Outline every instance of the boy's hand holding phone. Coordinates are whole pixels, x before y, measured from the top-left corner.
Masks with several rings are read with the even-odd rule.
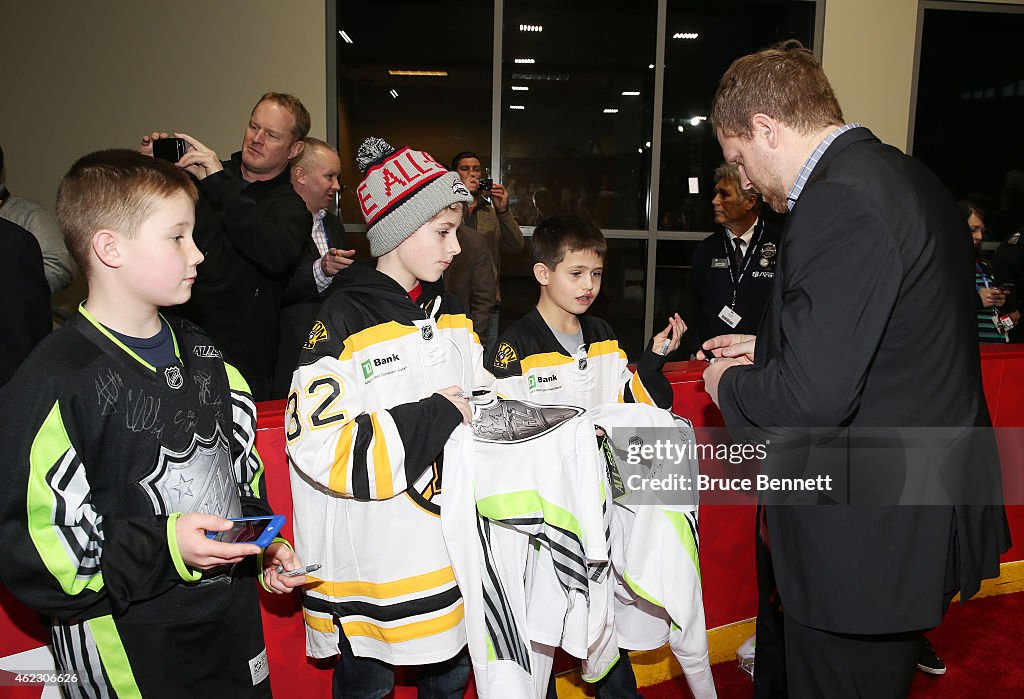
[[[233,521],[210,514],[194,512],[182,515],[175,523],[178,548],[182,559],[189,567],[200,570],[207,570],[220,566],[238,563],[248,556],[257,554],[262,550],[255,544],[238,544],[215,541],[207,536],[207,532],[217,532],[230,530],[234,525]]]

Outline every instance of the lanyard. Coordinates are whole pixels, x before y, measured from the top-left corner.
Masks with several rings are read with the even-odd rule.
[[[758,226],[749,245],[745,256],[742,270],[739,270],[739,276],[737,277],[734,271],[732,261],[734,258],[734,253],[730,248],[730,237],[727,233],[723,242],[726,252],[727,259],[731,260],[728,268],[729,270],[730,280],[733,290],[733,295],[730,308],[735,308],[737,300],[738,289],[750,265],[754,250],[759,246],[763,233],[763,220],[758,220]]]

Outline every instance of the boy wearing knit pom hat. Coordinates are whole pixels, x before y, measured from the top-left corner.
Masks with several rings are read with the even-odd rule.
[[[335,290],[320,309],[294,373],[286,411],[287,452],[290,460],[296,548],[305,559],[323,564],[307,586],[304,605],[309,657],[341,656],[334,670],[334,696],[383,697],[394,684],[393,665],[419,665],[419,696],[460,695],[469,673],[462,603],[440,531],[440,453],[457,425],[471,421],[470,406],[463,393],[494,381],[482,367],[480,342],[458,301],[444,293],[441,275],[460,250],[456,232],[470,194],[459,178],[426,153],[409,148],[395,149],[380,139],[366,139],[356,157],[365,177],[357,189],[376,270],[354,266],[334,283]]]

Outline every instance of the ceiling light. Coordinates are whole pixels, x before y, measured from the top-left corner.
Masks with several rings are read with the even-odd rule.
[[[677,126],[677,131],[681,133],[683,133],[685,130],[684,126],[680,125]]]
[[[650,69],[654,69],[655,68],[654,64],[649,64],[648,68]]]
[[[645,147],[650,148],[651,146],[651,142],[649,141],[647,142],[645,142]]]
[[[510,87],[512,91],[529,91],[529,86],[524,86],[514,85]]]
[[[695,32],[688,32],[686,33],[682,32],[678,32],[673,35],[673,39],[680,39],[691,40],[699,38],[699,34]]]
[[[642,148],[638,148],[638,153],[642,154],[643,153],[643,149]]]
[[[393,89],[389,91],[392,97],[397,99],[398,95],[397,91]]]
[[[510,110],[525,110],[525,106],[523,105],[509,105]]]
[[[353,44],[354,42],[344,30],[339,30],[339,34],[344,41],[349,44]]]
[[[693,116],[688,122],[693,126],[698,126],[702,122],[707,120],[707,116]]]
[[[534,64],[536,59],[531,58],[515,58],[514,61],[515,64]]]
[[[609,114],[615,114],[619,112],[620,111],[616,108],[605,108],[602,113]]]
[[[637,91],[623,91],[621,96],[639,96],[641,92]]]
[[[570,79],[568,74],[542,74],[520,73],[512,73],[512,80],[526,80],[549,81],[567,81]]]
[[[441,70],[437,71],[425,70],[399,70],[389,69],[388,71],[389,75],[396,76],[424,76],[447,77],[449,72]]]
[[[536,25],[520,24],[519,28],[521,32],[543,32],[543,25]]]

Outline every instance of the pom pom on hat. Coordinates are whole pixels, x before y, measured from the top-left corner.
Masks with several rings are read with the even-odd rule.
[[[383,139],[371,136],[365,139],[358,149],[356,156],[357,165],[361,173],[365,173],[372,166],[380,162],[395,152],[395,149]]]
[[[427,153],[407,147],[397,150],[381,138],[369,137],[358,147],[356,161],[364,177],[357,190],[357,198],[368,227],[367,232],[371,255],[377,257],[390,252],[436,215],[453,204],[472,202],[472,196],[457,174],[450,171]]]

